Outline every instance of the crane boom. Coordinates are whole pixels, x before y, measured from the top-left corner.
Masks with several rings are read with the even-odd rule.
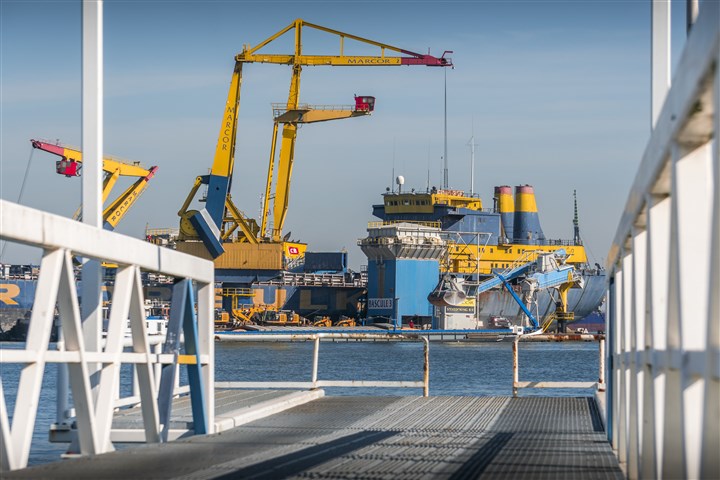
[[[102,201],[106,201],[119,177],[124,176],[138,178],[135,182],[127,188],[103,210],[104,230],[114,230],[118,224],[136,201],[147,188],[149,180],[154,176],[159,167],[155,166],[146,169],[137,162],[130,163],[107,157],[103,157],[103,168],[104,173]],[[54,144],[39,140],[31,139],[32,147],[62,157],[56,164],[57,173],[68,177],[80,175],[80,166],[82,162],[82,151],[66,146]],[[73,217],[77,219],[81,218],[81,211],[79,208]]]
[[[267,63],[293,65],[293,69],[287,104],[287,111],[297,110],[299,106],[300,78],[302,66],[406,66],[415,65],[452,67],[452,60],[443,56],[439,58],[431,55],[424,55],[365,38],[296,19],[294,22],[254,47],[245,46],[242,53],[236,56],[236,61],[246,63]],[[281,120],[276,119],[273,135],[267,185],[261,217],[261,235],[265,234],[269,212],[270,186],[275,170],[275,153],[277,133],[277,123],[283,123],[277,171],[276,187],[274,196],[272,241],[280,241],[288,209],[291,178],[294,161],[294,154],[298,123],[312,123],[307,117],[304,121],[293,121],[288,118]],[[304,26],[341,37],[339,55],[303,55],[302,50],[302,30]],[[295,30],[294,54],[290,55],[256,53],[262,48],[293,29]],[[381,48],[380,56],[345,56],[344,51],[345,38]],[[385,56],[386,49],[406,55],[401,57]]]
[[[452,60],[443,56],[451,51],[447,51],[439,58],[428,54],[426,55],[417,53],[404,49],[308,22],[298,18],[294,22],[254,47],[245,46],[242,52],[236,56],[236,61],[245,62],[316,66],[322,65],[337,66],[401,66],[418,65],[448,67],[453,67]],[[299,48],[300,44],[301,31],[304,26],[335,35],[340,37],[340,50],[338,55],[302,55]],[[272,54],[257,54],[256,52],[292,29],[296,29],[296,49],[294,55]],[[344,56],[344,42],[345,38],[381,48],[381,56]],[[391,57],[385,56],[385,49],[406,55],[402,57]]]

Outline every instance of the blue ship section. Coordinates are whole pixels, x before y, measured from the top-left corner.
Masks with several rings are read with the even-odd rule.
[[[447,225],[443,223],[443,231],[468,232],[475,232],[490,233],[490,238],[488,243],[492,245],[497,245],[501,232],[501,226],[500,213],[480,212],[474,210],[464,209],[456,209],[461,216],[459,218],[453,215],[448,216],[448,222],[453,221],[452,223]],[[478,241],[476,235],[471,234],[469,235],[461,235],[462,240],[467,243],[475,243]],[[482,237],[483,244],[486,237]]]
[[[379,262],[375,261],[369,261],[368,270],[368,316],[384,316],[398,320],[416,315],[421,316],[432,316],[433,308],[427,299],[427,295],[434,289],[439,273],[439,262],[435,260],[396,259]]]
[[[302,271],[310,273],[333,272],[346,272],[348,268],[348,256],[347,252],[307,252],[306,251]]]
[[[533,245],[544,243],[545,237],[540,224],[539,217],[537,212],[515,212],[514,219],[514,241],[517,243],[523,243]]]
[[[0,310],[5,309],[17,309],[30,310],[32,309],[37,287],[37,279],[26,280],[16,279],[10,279],[8,280],[0,280]],[[172,285],[147,285],[143,286],[143,290],[145,298],[150,300],[165,301],[169,301],[172,293]],[[113,285],[107,285],[102,287],[102,299],[104,303],[112,300]],[[81,300],[82,286],[82,281],[77,281],[76,286],[78,295]]]
[[[501,222],[505,231],[505,236],[509,239],[514,239],[514,220],[515,216],[514,212],[506,212],[500,214],[501,218]]]
[[[37,280],[0,280],[0,309],[12,308],[13,309],[31,309],[33,305],[37,284]]]

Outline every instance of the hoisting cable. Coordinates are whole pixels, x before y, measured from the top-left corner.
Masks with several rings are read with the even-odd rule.
[[[27,164],[23,180],[19,194],[18,199],[16,203],[21,204],[22,199],[25,187],[28,177],[32,161],[35,148],[31,147],[30,155]],[[5,241],[2,246],[0,250],[0,259],[2,259],[4,255],[5,249],[9,241]]]

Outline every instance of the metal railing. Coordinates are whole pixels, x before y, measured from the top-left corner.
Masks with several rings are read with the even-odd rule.
[[[605,339],[599,338],[599,361],[598,380],[586,382],[576,381],[519,381],[519,344],[520,336],[513,341],[512,353],[513,361],[513,396],[517,398],[519,389],[528,388],[546,388],[575,389],[596,388],[600,393],[606,390],[605,374]]]
[[[211,262],[59,216],[0,200],[0,239],[42,248],[43,252],[33,308],[24,349],[2,349],[0,364],[23,364],[17,387],[12,424],[9,420],[2,383],[0,381],[0,454],[3,470],[22,468],[27,465],[46,364],[56,363],[67,366],[67,374],[57,382],[69,382],[73,400],[73,409],[62,403],[66,400],[58,395],[58,409],[65,422],[77,424],[77,446],[81,454],[98,454],[112,450],[111,427],[121,364],[133,364],[138,373],[139,396],[142,401],[144,437],[149,444],[167,440],[175,375],[179,364],[187,364],[193,396],[201,400],[193,405],[196,432],[211,432],[214,427],[214,338],[213,334],[214,270]],[[73,264],[74,256],[118,264],[104,348],[100,341],[95,348],[85,338],[86,325],[81,317]],[[161,354],[152,353],[147,331],[141,276],[141,269],[175,277],[168,329],[174,328],[175,344],[165,343]],[[57,303],[62,334],[59,351],[49,350],[49,339]],[[125,327],[129,317],[131,326],[132,351],[124,351]],[[185,354],[179,350],[179,334],[185,335]],[[197,321],[194,320],[194,292],[197,292]],[[75,418],[65,418],[65,412],[74,411]]]
[[[395,335],[360,333],[317,333],[313,334],[263,334],[264,339],[271,338],[276,341],[314,341],[311,379],[307,382],[294,382],[290,381],[278,382],[215,382],[216,388],[260,388],[315,389],[327,387],[388,388],[422,388],[424,397],[429,397],[429,341],[427,337],[419,335]],[[423,379],[419,381],[387,381],[365,380],[318,380],[319,349],[321,339],[336,340],[342,339],[353,340],[366,340],[379,339],[387,341],[406,341],[411,340],[423,342]]]
[[[697,22],[693,25],[663,104],[659,104],[669,80],[669,2],[653,2],[653,64],[654,68],[653,96],[659,113],[627,201],[608,258],[607,336],[608,342],[608,435],[629,478],[720,478],[720,417],[720,160],[718,152],[720,120],[720,3],[713,1],[701,2]]]
[[[411,224],[411,225],[428,227],[438,229],[440,229],[442,226],[441,222],[437,221],[426,221],[404,220],[387,220],[383,221],[374,221],[368,222],[367,229],[375,229],[385,227],[399,226],[402,224]]]
[[[358,110],[356,105],[344,104],[346,105],[318,104],[298,104],[297,108],[292,109],[288,107],[288,102],[282,103],[271,103],[271,107],[273,112],[273,117],[276,118],[290,110],[305,110],[309,111],[311,110],[334,111],[354,111]]]

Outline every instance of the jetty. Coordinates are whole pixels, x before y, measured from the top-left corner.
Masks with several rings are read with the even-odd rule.
[[[527,475],[536,478],[588,478],[607,479],[624,478],[618,462],[607,440],[600,413],[593,398],[497,397],[322,397],[242,426],[208,436],[198,436],[161,445],[137,447],[112,453],[49,464],[8,473],[4,478],[108,479],[143,478],[275,478],[297,477],[348,479],[352,478],[445,479],[502,478]]]
[[[102,229],[100,167],[102,160],[102,2],[83,2],[83,223],[0,199],[0,239],[43,249],[35,301],[24,349],[2,349],[0,364],[22,364],[11,417],[0,381],[0,455],[3,478],[449,478],[504,478],[515,476],[546,478],[720,478],[720,243],[720,1],[688,2],[688,39],[670,79],[670,2],[652,2],[652,132],[633,183],[608,256],[606,343],[599,342],[600,369],[593,396],[554,397],[526,394],[526,389],[581,386],[520,381],[515,354],[514,397],[432,397],[428,382],[428,338],[421,336],[400,339],[423,342],[424,377],[393,382],[320,379],[317,367],[321,336],[315,333],[312,376],[305,382],[266,382],[265,386],[215,381],[214,272],[213,262]],[[46,366],[59,364],[56,441],[68,441],[75,458],[27,468]],[[163,344],[150,343],[143,308],[141,270],[174,277],[168,332]],[[422,393],[411,396],[325,396],[325,387],[361,386],[418,388]],[[101,313],[101,261],[118,265],[112,308],[104,337]],[[80,305],[73,272],[75,258],[84,258]],[[48,346],[57,306],[62,334],[56,348]],[[120,380],[131,365],[131,397],[119,398]],[[129,442],[145,444],[117,450],[114,445]],[[128,318],[132,336],[124,337]],[[177,382],[183,368],[187,383]]]

